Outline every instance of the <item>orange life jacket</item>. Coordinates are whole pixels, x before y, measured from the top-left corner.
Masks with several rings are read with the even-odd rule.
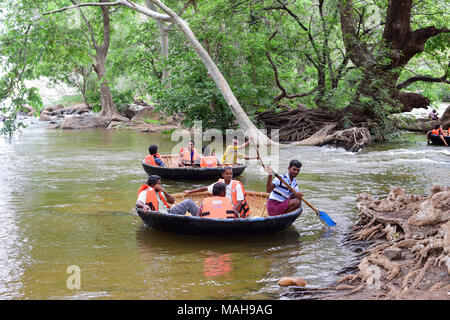
[[[441,133],[443,136],[444,134],[444,132],[440,129],[433,129],[431,132],[431,134],[435,135],[439,135]]]
[[[207,157],[201,157],[200,162],[200,167],[209,167],[213,168],[217,167],[217,158],[214,156],[209,156]]]
[[[202,204],[202,210],[199,216],[211,218],[228,219],[239,218],[235,216],[234,208],[231,202],[228,198],[224,197],[216,196],[203,199]]]
[[[159,202],[156,195],[156,191],[152,188],[145,184],[144,184],[142,185],[141,185],[138,191],[138,196],[143,191],[147,189],[146,199],[146,203],[145,204],[149,205],[150,209],[153,211],[158,211],[159,207]],[[169,210],[170,206],[165,199],[165,198],[162,193],[163,192],[158,192],[160,198]]]
[[[237,185],[241,186],[244,197],[244,199],[242,200],[240,208],[237,210],[242,218],[245,218],[249,216],[250,212],[249,206],[247,200],[245,193],[245,190],[241,182],[237,180],[231,180],[231,198],[233,205],[236,205],[238,201],[237,198]],[[225,184],[224,179],[220,179],[216,182],[221,182]]]
[[[159,166],[156,164],[155,157],[155,156],[161,159],[161,156],[157,153],[154,155],[147,155],[145,158],[145,163],[150,164],[148,165]]]
[[[180,157],[183,163],[186,164],[193,164],[194,161],[200,158],[198,153],[196,149],[194,147],[193,149],[193,153],[192,162],[191,159],[191,152],[186,148],[182,148],[180,151]]]

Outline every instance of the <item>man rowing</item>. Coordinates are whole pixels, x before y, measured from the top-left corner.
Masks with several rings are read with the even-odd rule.
[[[266,167],[266,172],[269,173],[266,185],[266,192],[270,193],[268,201],[266,205],[269,217],[279,215],[293,211],[297,209],[301,206],[301,199],[303,195],[299,190],[297,182],[295,178],[298,174],[302,165],[298,160],[292,160],[289,164],[287,173],[281,178],[290,185],[296,192],[294,193],[277,178],[272,181],[274,173],[270,167]]]

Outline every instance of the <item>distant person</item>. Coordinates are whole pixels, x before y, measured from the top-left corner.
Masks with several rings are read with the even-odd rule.
[[[432,120],[438,120],[438,117],[436,109],[433,109],[428,115],[428,117]]]
[[[436,125],[434,129],[430,131],[427,132],[427,141],[428,145],[430,143],[430,139],[429,135],[432,134],[438,136],[444,143],[448,148],[448,145],[444,137],[445,135],[442,125]]]
[[[145,158],[145,163],[149,164],[149,165],[165,167],[165,165],[163,161],[157,151],[158,147],[155,145],[150,145],[149,148],[149,156],[148,154]]]
[[[242,184],[239,180],[233,180],[233,167],[224,167],[222,170],[222,179],[220,179],[216,182],[206,187],[201,187],[197,189],[185,191],[184,194],[189,194],[208,191],[208,192],[213,193],[213,189],[214,185],[218,182],[224,183],[226,187],[226,197],[231,201],[233,205],[235,210],[239,212],[241,218],[247,218],[250,214],[250,210],[244,188]]]
[[[233,205],[230,200],[226,196],[226,185],[221,182],[216,182],[213,187],[212,197],[204,198],[200,206],[198,215],[202,217],[212,218],[227,219],[232,219],[240,217],[238,212],[234,209]]]
[[[245,156],[245,155],[238,152],[238,149],[241,149],[246,147],[250,142],[250,140],[241,145],[238,145],[238,140],[237,136],[234,136],[233,143],[232,145],[228,146],[226,150],[223,155],[222,160],[223,164],[233,165],[237,164],[237,159],[243,159],[247,160],[254,159],[258,159],[258,157],[253,157]]]
[[[299,191],[297,182],[295,178],[298,174],[302,165],[298,160],[292,160],[289,164],[287,173],[281,177],[284,181],[290,185],[296,192],[294,193],[288,188],[277,178],[272,181],[273,170],[269,167],[266,167],[266,171],[269,173],[266,185],[266,192],[270,193],[267,205],[268,216],[274,216],[279,215],[293,211],[297,209],[301,206],[301,199],[304,195]]]
[[[194,143],[192,140],[188,142],[187,147],[188,148],[182,148],[179,155],[180,159],[178,166],[181,167],[194,165],[195,161],[200,158],[200,156],[196,148],[194,148]]]
[[[159,212],[160,213],[164,213],[184,215],[188,212],[190,212],[192,216],[196,216],[199,211],[199,208],[192,199],[187,199],[176,205],[170,207],[175,201],[173,197],[166,191],[162,188],[160,176],[152,175],[147,178],[146,184],[141,185],[138,192],[138,197],[136,203],[136,207],[141,208],[144,213],[150,210]]]

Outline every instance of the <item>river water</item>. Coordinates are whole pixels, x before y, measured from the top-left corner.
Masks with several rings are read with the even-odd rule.
[[[284,299],[287,288],[279,287],[276,282],[283,276],[297,276],[306,279],[311,287],[325,285],[340,278],[336,272],[353,262],[356,255],[342,244],[344,234],[357,219],[355,198],[358,193],[368,192],[377,197],[385,197],[393,186],[402,186],[407,193],[426,194],[434,184],[450,185],[450,148],[427,146],[425,134],[409,134],[409,142],[374,145],[356,154],[337,149],[313,147],[280,147],[280,174],[284,172],[290,159],[296,158],[304,164],[297,179],[306,199],[320,210],[327,212],[338,225],[332,230],[325,230],[312,210],[305,205],[303,213],[289,229],[272,235],[231,238],[205,238],[172,234],[146,228],[133,209],[139,185],[145,181],[146,176],[141,164],[150,143],[158,144],[160,154],[169,153],[177,142],[171,141],[169,136],[128,131],[101,130],[71,131],[47,130],[44,123],[35,122],[11,140],[0,138],[0,299]],[[240,178],[247,190],[265,191],[266,175],[256,160],[249,160],[247,169]],[[163,180],[166,189],[172,193],[199,187],[212,182],[179,182]]]

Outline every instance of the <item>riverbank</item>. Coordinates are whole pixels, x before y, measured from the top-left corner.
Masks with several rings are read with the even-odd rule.
[[[49,123],[48,129],[61,129],[72,130],[102,128],[122,130],[133,130],[139,132],[157,133],[168,132],[178,128],[182,128],[180,117],[168,116],[155,110],[155,108],[149,105],[134,105],[125,111],[125,115],[129,121],[121,121],[114,119],[106,119],[95,113],[87,106],[83,103],[77,103],[67,106],[60,104],[53,105],[45,108],[41,113],[39,121],[44,121]]]
[[[377,200],[367,193],[360,193],[357,198],[359,219],[346,236],[344,242],[354,252],[359,254],[356,263],[343,269],[340,273],[345,275],[333,285],[319,288],[293,288],[289,297],[298,299],[369,300],[375,299],[396,300],[450,300],[450,187],[435,185],[427,196],[417,195],[409,195],[400,187],[393,188],[387,198]]]

